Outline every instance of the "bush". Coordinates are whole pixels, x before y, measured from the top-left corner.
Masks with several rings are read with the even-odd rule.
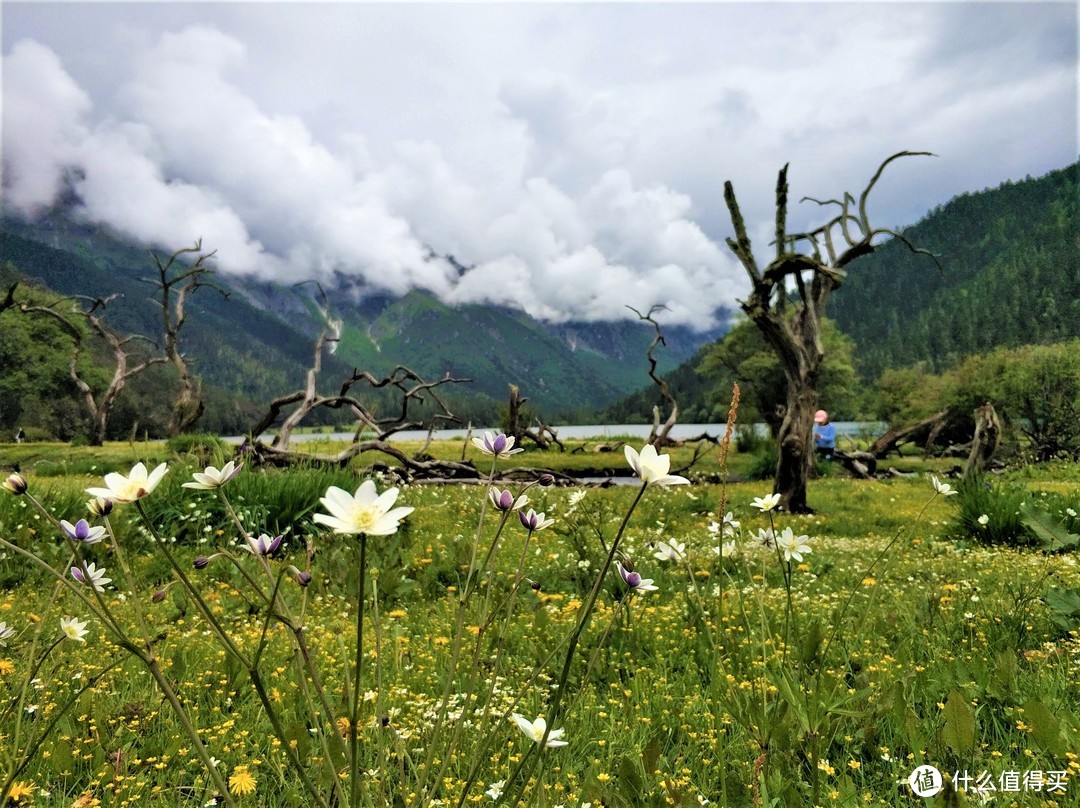
[[[741,453],[757,453],[766,447],[770,440],[767,436],[760,433],[754,424],[741,424],[736,427],[734,443],[736,452]]]
[[[249,531],[256,533],[265,532],[274,535],[288,532],[293,537],[311,529],[311,515],[329,486],[334,485],[352,491],[360,483],[357,474],[348,470],[295,467],[287,471],[267,470],[244,470],[229,486],[229,497],[237,513]],[[159,487],[160,495],[145,501],[144,505],[154,522],[167,534],[182,544],[199,543],[211,535],[206,528],[216,528],[228,523],[228,514],[218,497],[182,490],[182,483],[190,481],[190,470],[177,465],[171,468]]]
[[[769,441],[754,455],[752,462],[745,475],[747,480],[771,480],[775,476],[779,457],[778,447],[775,442]]]
[[[228,445],[217,436],[209,434],[182,434],[168,439],[166,443],[166,448],[169,452],[179,455],[188,455],[197,459],[199,463],[206,465],[219,458],[226,456],[229,451]]]
[[[1024,523],[1024,505],[1030,494],[1022,484],[992,484],[979,475],[973,475],[960,483],[958,487],[958,513],[950,524],[950,532],[954,538],[969,539],[982,544],[997,545],[1030,546],[1036,543],[1035,536]]]

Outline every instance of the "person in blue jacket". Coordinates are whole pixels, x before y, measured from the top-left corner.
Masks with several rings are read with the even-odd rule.
[[[836,445],[836,427],[829,419],[828,411],[818,410],[814,415],[815,427],[813,433],[816,451],[819,456],[826,460],[832,460]]]

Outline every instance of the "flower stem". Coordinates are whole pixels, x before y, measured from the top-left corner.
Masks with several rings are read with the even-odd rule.
[[[359,777],[358,744],[361,682],[363,655],[363,617],[365,593],[367,535],[361,532],[359,552],[359,588],[357,604],[355,657],[350,726],[350,805],[354,808],[359,808]]]

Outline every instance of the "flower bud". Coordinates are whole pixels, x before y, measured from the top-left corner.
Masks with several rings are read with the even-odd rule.
[[[539,478],[539,484],[546,487],[551,486],[555,484],[555,478],[552,474],[548,473],[543,473]]]
[[[164,588],[155,592],[152,596],[151,601],[155,604],[163,602],[167,595],[167,592]]]
[[[87,502],[87,509],[92,515],[100,517],[108,516],[112,512],[114,505],[113,500],[98,497]]]
[[[530,588],[534,591],[540,591],[542,587],[541,583],[538,581],[530,581]]]
[[[4,482],[0,484],[3,489],[16,496],[24,494],[27,490],[28,484],[25,478],[21,474],[13,473],[8,476]]]
[[[306,588],[312,581],[312,573],[305,571],[298,571],[295,576],[296,583],[302,588]]]
[[[210,561],[209,557],[203,556],[199,556],[194,560],[193,565],[196,570],[200,570],[205,569],[209,565]]]

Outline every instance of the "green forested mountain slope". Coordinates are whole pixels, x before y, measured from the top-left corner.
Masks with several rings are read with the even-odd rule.
[[[957,197],[902,232],[916,245],[941,255],[942,273],[927,256],[913,254],[895,239],[855,262],[827,307],[828,316],[853,340],[854,365],[866,381],[876,379],[883,369],[925,362],[929,370],[941,371],[965,356],[1004,346],[1059,342],[1080,336],[1080,219],[1077,181],[1080,163],[1043,176]],[[710,346],[703,346],[696,355],[665,376],[683,411],[682,422],[717,422],[726,414],[726,397],[715,395],[719,379],[697,373]],[[610,422],[645,420],[660,397],[652,385],[607,407],[605,414]],[[861,404],[853,397],[845,417],[855,417]]]
[[[481,305],[448,306],[426,292],[414,291],[398,299],[369,295],[358,299],[328,289],[332,313],[345,324],[336,354],[324,357],[321,390],[335,390],[354,366],[380,376],[401,363],[430,381],[448,375],[474,380],[469,384],[442,389],[454,412],[464,420],[493,423],[512,383],[531,401],[531,410],[550,420],[592,418],[602,406],[641,385],[646,378],[645,351],[652,337],[651,329],[636,322],[544,324],[517,310]],[[285,286],[217,275],[214,282],[229,292],[228,298],[207,287],[190,297],[181,350],[197,360],[196,371],[214,394],[209,406],[232,413],[224,420],[208,410],[204,428],[234,430],[251,424],[242,421],[273,398],[301,386],[322,321],[314,285]],[[108,306],[105,320],[116,333],[136,333],[156,338],[162,327],[153,284],[144,283],[156,273],[146,249],[55,212],[33,223],[5,219],[0,234],[0,262],[58,295],[117,296]],[[662,358],[661,370],[672,369],[707,337],[675,328],[670,351]],[[385,392],[363,395],[382,411],[391,405]],[[156,384],[169,387],[167,373]],[[9,426],[0,412],[0,429]],[[4,318],[22,316],[10,310]]]
[[[876,378],[882,370],[925,361],[932,370],[941,370],[964,356],[997,347],[1061,341],[1080,335],[1080,219],[1077,184],[1079,163],[1041,177],[1005,184],[995,189],[960,195],[902,232],[913,244],[939,254],[943,273],[927,257],[914,254],[896,240],[883,244],[874,254],[858,259],[829,303],[829,314],[856,343],[856,364],[864,378]]]

